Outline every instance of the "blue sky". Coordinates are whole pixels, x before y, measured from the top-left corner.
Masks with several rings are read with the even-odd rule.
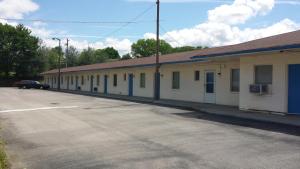
[[[0,5],[5,4],[0,7],[0,15],[3,22],[16,23],[22,23],[32,29],[34,34],[44,39],[45,45],[52,46],[56,44],[49,39],[55,36],[63,38],[67,37],[71,38],[71,44],[81,49],[89,46],[97,48],[112,46],[116,48],[122,53],[130,52],[130,45],[138,39],[143,38],[153,38],[155,30],[155,0],[0,0]],[[299,18],[300,0],[280,0],[276,1],[272,0],[162,0],[161,9],[161,36],[174,46],[190,45],[195,46],[201,45],[210,46],[217,46],[237,43],[267,36],[295,30],[299,29],[300,17]],[[146,13],[136,20],[137,23],[133,23],[123,27],[124,24],[82,24],[60,23],[24,22],[22,21],[5,21],[5,18],[20,19],[37,19],[71,21],[130,21],[147,9],[149,9]],[[16,16],[12,15],[16,12]]]

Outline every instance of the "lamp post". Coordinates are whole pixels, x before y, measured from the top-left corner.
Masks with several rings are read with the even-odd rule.
[[[59,43],[59,53],[58,68],[58,82],[57,89],[60,90],[60,86],[61,74],[61,39],[57,38],[52,38],[53,40],[57,40]]]

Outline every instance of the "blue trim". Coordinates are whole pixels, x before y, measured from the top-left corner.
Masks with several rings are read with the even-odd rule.
[[[160,73],[156,73],[155,71],[154,78],[155,78],[154,85],[154,98],[155,100],[159,100],[160,98]]]
[[[200,58],[202,59],[221,56],[235,55],[248,54],[262,52],[268,52],[282,50],[293,49],[300,48],[300,44],[293,44],[291,45],[280,46],[265,48],[260,48],[249,50],[245,50],[233,52],[220,53],[216,54],[205,55],[195,56],[191,57],[191,59],[196,59]]]
[[[129,74],[128,77],[128,96],[133,96],[133,74]]]
[[[300,72],[300,64],[290,64],[288,68],[288,77],[289,75],[288,82],[288,113],[300,115],[300,108],[299,104],[300,94],[300,87],[299,89],[300,84],[300,80],[299,76]]]
[[[108,94],[108,77],[106,74],[104,77],[104,94]]]

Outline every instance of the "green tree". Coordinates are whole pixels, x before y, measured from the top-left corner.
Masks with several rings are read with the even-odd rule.
[[[119,55],[118,51],[111,47],[106,47],[108,48],[101,49],[97,49],[94,54],[95,56],[95,63],[102,63],[107,61],[110,60],[120,59],[120,55]]]
[[[156,40],[154,39],[141,39],[139,40],[131,46],[132,52],[133,57],[148,57],[154,55],[156,52]],[[172,52],[172,46],[165,41],[164,40],[160,40],[160,54],[167,54]]]
[[[49,52],[48,57],[49,69],[54,69],[58,68],[59,56],[60,54],[61,56],[61,49],[58,47],[54,47],[56,48],[52,48]],[[61,58],[61,64],[62,62],[62,56]]]
[[[177,47],[173,48],[172,53],[176,53],[181,52],[191,51],[197,49],[196,47],[190,46],[183,46],[181,47]]]
[[[97,49],[94,54],[96,64],[97,63],[102,63],[109,59],[109,55],[102,49]]]
[[[95,50],[89,47],[88,49],[84,49],[81,53],[78,59],[78,65],[86,65],[95,63],[96,59],[95,58]]]
[[[3,72],[8,79],[9,74],[13,71],[13,67],[15,59],[15,55],[16,53],[14,50],[15,45],[14,43],[16,40],[16,29],[13,27],[9,25],[4,25],[0,23],[0,65],[0,72]]]
[[[50,65],[49,64],[49,55],[50,49],[45,46],[42,46],[40,43],[40,46],[37,52],[37,56],[39,61],[43,63],[44,64],[40,64],[39,67],[40,71],[38,72],[42,72],[48,70],[49,70]]]
[[[125,60],[132,59],[131,55],[128,53],[124,55],[121,57],[121,60]]]
[[[0,24],[0,58],[1,62],[0,71],[4,72],[6,77],[8,77],[10,72],[15,72],[16,77],[30,77],[38,75],[38,74],[42,66],[39,65],[44,64],[40,59],[37,54],[39,46],[39,39],[31,35],[31,31],[22,25],[19,25],[15,27],[5,24],[7,25]]]
[[[74,46],[70,46],[68,50],[68,55],[67,53],[66,59],[68,67],[78,66],[77,65],[78,60],[80,53],[78,51]]]
[[[112,47],[108,47],[103,49],[104,53],[106,53],[106,55],[107,55],[109,59],[120,59],[120,56],[117,50]]]

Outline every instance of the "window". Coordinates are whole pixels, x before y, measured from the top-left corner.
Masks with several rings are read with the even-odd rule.
[[[172,89],[179,89],[180,87],[180,72],[173,72],[172,77]]]
[[[205,88],[206,88],[205,90],[207,94],[211,94],[215,93],[215,72],[208,71],[204,74],[206,74],[206,78],[204,79],[206,79]]]
[[[200,79],[200,71],[195,71],[194,75],[195,77],[194,76],[195,81],[199,81]]]
[[[73,80],[73,76],[71,76],[71,84],[72,86],[74,81]]]
[[[116,88],[117,84],[117,74],[114,74],[113,77],[113,86],[115,86]]]
[[[63,77],[61,77],[61,84],[63,84]]]
[[[56,77],[54,77],[54,82],[56,85]]]
[[[125,72],[123,79],[124,77],[124,81],[126,81],[127,77],[127,74]]]
[[[140,76],[140,88],[145,88],[146,87],[146,83],[145,85],[146,81],[146,77],[145,73],[141,73]]]
[[[97,86],[101,85],[100,84],[100,75],[97,75]]]
[[[81,85],[84,85],[84,76],[81,76]]]
[[[232,69],[231,72],[231,91],[234,92],[239,92],[240,90],[240,69]]]
[[[255,69],[255,83],[258,84],[272,84],[272,80],[273,66],[271,65],[263,65],[261,66],[256,66]]]

